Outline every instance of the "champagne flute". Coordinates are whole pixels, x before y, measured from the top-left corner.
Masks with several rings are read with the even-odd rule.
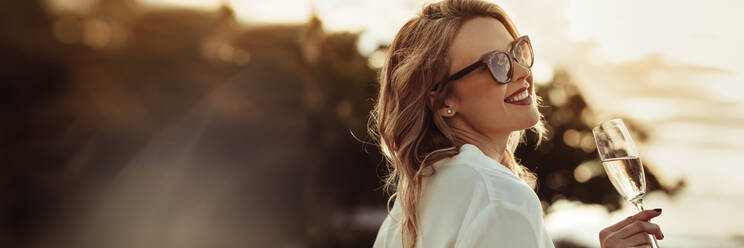
[[[611,182],[618,192],[622,196],[636,207],[639,212],[644,210],[642,201],[646,193],[646,184],[643,166],[640,159],[640,155],[626,127],[621,119],[613,119],[601,123],[592,130],[603,167]],[[653,235],[649,234],[653,248],[659,248],[658,244]]]

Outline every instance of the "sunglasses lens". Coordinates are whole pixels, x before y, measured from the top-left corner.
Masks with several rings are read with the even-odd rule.
[[[513,54],[516,58],[517,62],[524,66],[529,68],[532,66],[533,62],[532,50],[531,46],[527,41],[523,40],[522,40],[514,47]]]
[[[507,83],[511,72],[511,65],[510,60],[507,54],[502,52],[494,54],[488,58],[488,66],[491,73],[494,78],[497,82],[502,83]]]

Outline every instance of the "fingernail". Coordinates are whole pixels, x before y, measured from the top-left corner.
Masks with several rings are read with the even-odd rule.
[[[659,213],[661,213],[662,209],[660,208],[655,208],[657,209],[652,209],[655,211]]]

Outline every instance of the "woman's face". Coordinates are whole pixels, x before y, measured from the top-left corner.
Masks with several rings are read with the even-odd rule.
[[[453,91],[451,96],[445,99],[445,105],[450,106],[454,113],[451,117],[453,121],[465,123],[469,128],[484,135],[489,136],[525,129],[537,124],[538,116],[530,69],[523,66],[513,60],[514,69],[511,81],[506,84],[498,84],[490,74],[486,66],[482,66],[456,81],[450,82]],[[461,27],[450,46],[448,56],[450,61],[449,76],[480,59],[482,55],[490,51],[497,50],[508,51],[514,39],[504,25],[495,18],[478,17],[465,22]],[[509,102],[523,90],[529,92],[529,99],[517,103]],[[442,110],[442,114],[447,116],[446,110]]]

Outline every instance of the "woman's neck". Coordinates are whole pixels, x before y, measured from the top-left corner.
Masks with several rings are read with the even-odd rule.
[[[485,155],[501,163],[505,151],[509,133],[485,135],[466,127],[464,128],[452,126],[452,128],[456,137],[462,141],[462,142],[472,144],[479,148]]]

